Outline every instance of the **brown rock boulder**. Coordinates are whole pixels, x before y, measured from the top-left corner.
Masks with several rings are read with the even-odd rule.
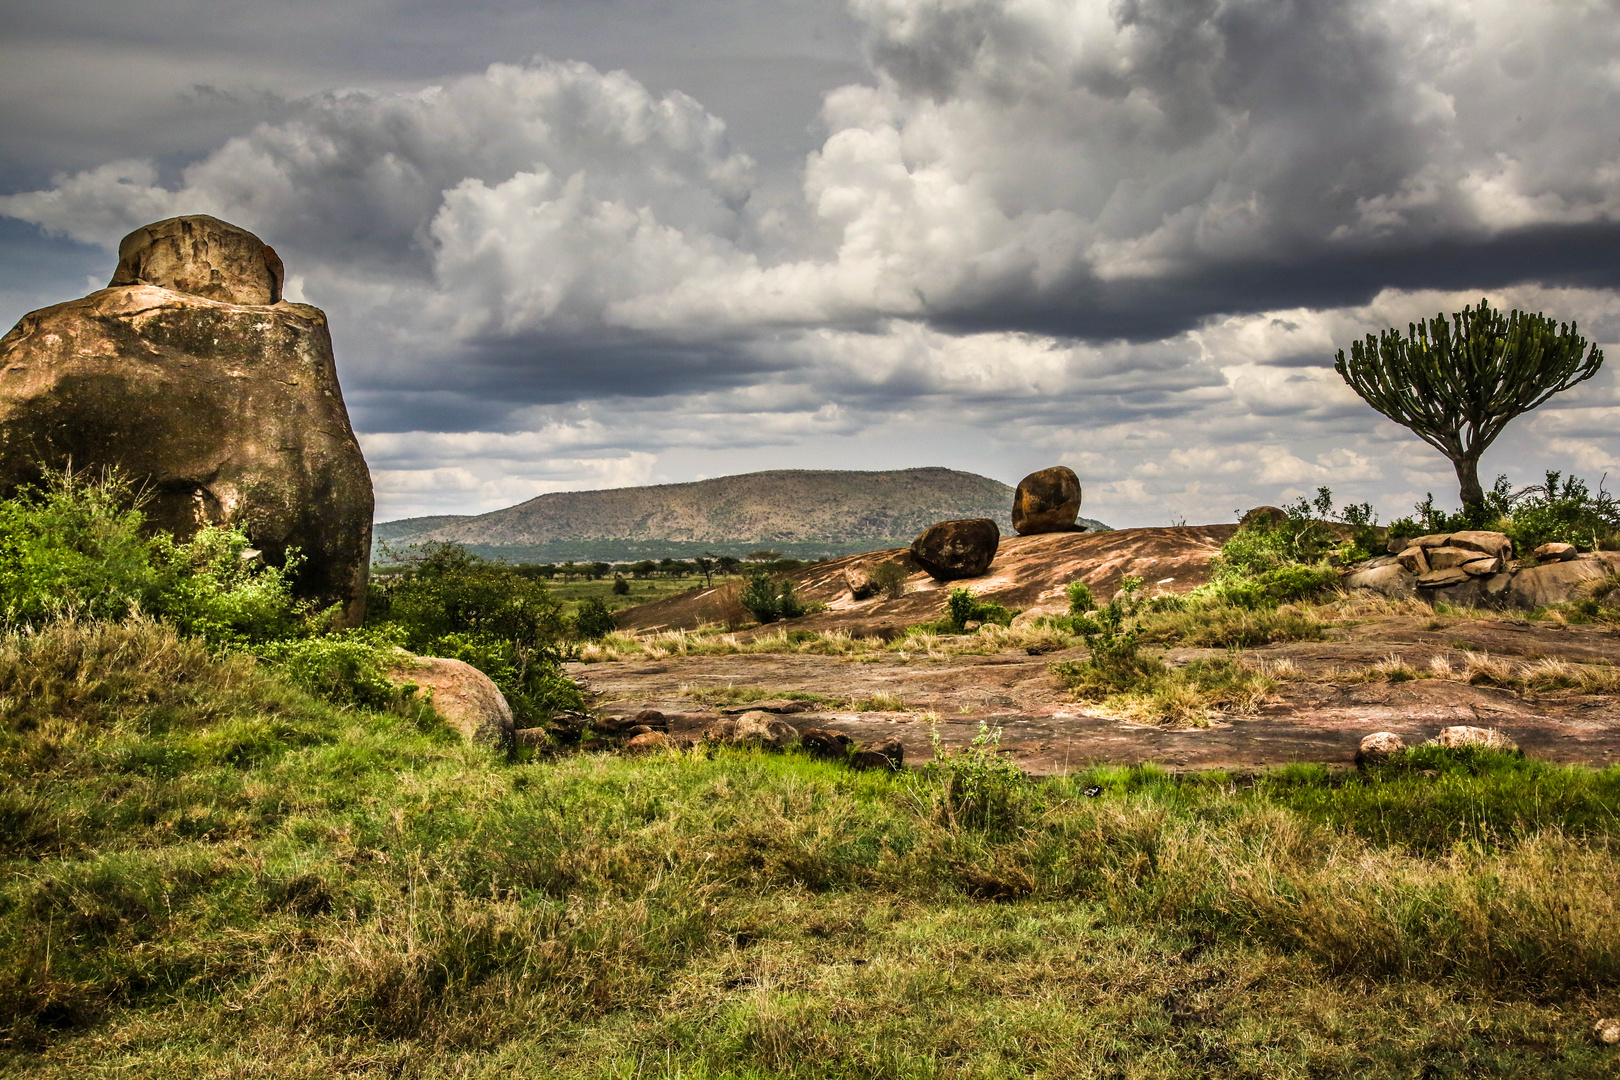
[[[1417,550],[1424,552],[1431,570],[1444,570],[1462,566],[1480,558],[1480,552],[1448,545]]]
[[[281,301],[284,272],[280,258],[254,234],[208,215],[170,218],[138,229],[124,238],[119,247],[119,261],[109,287],[148,285],[236,305],[265,306]]]
[[[801,747],[813,756],[836,761],[847,761],[853,741],[849,735],[843,733],[821,728],[806,728],[799,733]]]
[[[1427,560],[1424,549],[1415,545],[1410,545],[1400,551],[1396,557],[1399,564],[1410,573],[1421,575],[1429,572],[1431,568]]]
[[[844,569],[844,579],[853,599],[858,600],[868,599],[877,594],[878,588],[872,579],[872,567],[867,564],[854,564]]]
[[[654,731],[648,731],[636,735],[624,744],[625,753],[635,754],[670,748],[672,744],[668,736],[662,732]]]
[[[713,722],[705,731],[704,736],[706,740],[732,745],[756,746],[773,749],[783,749],[798,743],[799,737],[797,729],[773,714],[761,711],[749,711],[735,718],[726,718]]]
[[[1082,490],[1077,475],[1066,466],[1054,466],[1028,475],[1017,485],[1012,510],[1012,524],[1018,535],[1024,536],[1056,532],[1079,531],[1076,522],[1082,499]]]
[[[1364,589],[1397,599],[1410,598],[1416,595],[1416,578],[1413,573],[1396,563],[1358,570],[1343,577],[1340,583],[1347,589]]]
[[[913,541],[910,551],[913,560],[936,580],[943,582],[980,576],[988,570],[999,546],[999,529],[991,519],[963,519],[937,523],[926,530]]]
[[[1355,759],[1356,764],[1360,766],[1385,763],[1394,755],[1406,749],[1405,743],[1397,734],[1390,732],[1375,732],[1364,737],[1360,742]]]
[[[1572,561],[1546,563],[1535,567],[1520,569],[1513,577],[1506,597],[1509,606],[1528,610],[1586,598],[1601,579],[1614,572],[1620,571],[1620,553],[1601,552],[1580,556]]]
[[[326,318],[316,307],[279,301],[280,263],[253,235],[209,218],[183,218],[140,229],[124,242],[117,284],[90,296],[29,313],[0,342],[0,495],[39,478],[44,469],[117,467],[152,496],[145,508],[148,525],[188,539],[202,525],[241,526],[268,562],[280,565],[293,547],[304,556],[293,585],[300,596],[340,607],[339,626],[358,626],[364,614],[373,500],[369,473],[349,422],[339,386]],[[218,298],[226,296],[263,301],[254,305]]]
[[[1572,561],[1578,557],[1578,551],[1573,544],[1559,542],[1549,542],[1536,547],[1533,553],[1535,558],[1543,562],[1557,562]]]
[[[429,697],[434,708],[452,727],[470,741],[505,746],[512,742],[514,735],[513,715],[503,694],[487,675],[462,660],[418,656],[413,663],[394,669],[389,677],[398,684],[415,684]]]
[[[1417,577],[1416,584],[1419,588],[1431,589],[1444,588],[1461,584],[1471,579],[1468,574],[1460,565],[1434,571]]]
[[[1512,559],[1512,543],[1506,535],[1491,531],[1461,531],[1450,535],[1447,546],[1478,552],[1486,556],[1499,558],[1505,561]]]
[[[1502,568],[1502,559],[1494,557],[1478,559],[1462,564],[1464,571],[1473,577],[1485,577],[1499,573]]]

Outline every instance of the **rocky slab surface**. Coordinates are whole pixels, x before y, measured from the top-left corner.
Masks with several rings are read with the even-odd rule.
[[[671,736],[695,737],[723,714],[693,702],[692,688],[755,687],[856,701],[888,694],[906,703],[904,712],[866,712],[821,705],[783,718],[796,727],[844,732],[863,745],[898,737],[911,764],[931,758],[932,713],[946,746],[966,746],[984,723],[1002,729],[1001,747],[1020,767],[1034,774],[1058,773],[1093,763],[1160,762],[1171,768],[1246,769],[1301,760],[1351,766],[1364,735],[1392,731],[1414,746],[1455,725],[1500,729],[1532,757],[1597,765],[1620,764],[1620,699],[1565,691],[1537,695],[1444,680],[1354,681],[1349,678],[1393,654],[1420,669],[1438,655],[1462,664],[1468,651],[1521,662],[1550,658],[1575,663],[1620,663],[1620,634],[1611,628],[1495,619],[1460,621],[1429,630],[1429,621],[1401,615],[1333,629],[1325,641],[1276,644],[1242,654],[1253,661],[1290,661],[1299,674],[1282,683],[1276,698],[1252,715],[1217,719],[1209,728],[1179,730],[1137,723],[1073,700],[1050,668],[1053,661],[1084,656],[1083,649],[1032,657],[1022,652],[926,659],[886,654],[859,662],[821,656],[765,654],[676,658],[572,666],[596,694],[596,706],[611,714],[656,707],[669,719]],[[1227,655],[1222,650],[1170,650],[1169,662]]]

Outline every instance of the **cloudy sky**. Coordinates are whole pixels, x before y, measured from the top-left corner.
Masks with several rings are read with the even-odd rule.
[[[104,286],[126,231],[172,214],[211,213],[256,231],[285,258],[290,296],[328,310],[348,404],[375,476],[379,518],[489,510],[549,491],[683,480],[768,468],[953,466],[1010,481],[1059,461],[1082,476],[1086,514],[1120,525],[1231,520],[1234,510],[1330,487],[1397,517],[1427,490],[1457,503],[1450,463],[1360,402],[1331,370],[1333,352],[1358,337],[1479,298],[1576,320],[1612,357],[1600,376],[1510,426],[1480,470],[1529,482],[1545,467],[1620,478],[1616,376],[1620,360],[1620,0],[279,0],[4,0],[0,52],[0,320]]]

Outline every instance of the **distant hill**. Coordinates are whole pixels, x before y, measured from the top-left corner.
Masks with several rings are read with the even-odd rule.
[[[907,544],[928,525],[950,518],[990,517],[1009,535],[1013,488],[986,477],[941,467],[882,471],[774,470],[686,483],[547,494],[512,507],[474,516],[436,516],[377,523],[373,543],[394,548],[429,541],[454,541],[480,553],[514,561],[631,560],[652,557],[688,557],[707,551],[738,556],[765,547],[799,559],[839,555]],[[1081,525],[1107,529],[1102,523],[1081,518]]]

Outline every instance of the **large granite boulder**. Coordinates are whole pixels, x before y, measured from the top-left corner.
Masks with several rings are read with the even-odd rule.
[[[930,527],[913,541],[910,551],[914,561],[937,581],[944,582],[980,576],[988,570],[999,546],[1000,531],[992,519],[963,519],[940,522]]]
[[[1085,531],[1076,522],[1082,499],[1082,491],[1077,475],[1066,466],[1054,466],[1028,475],[1017,485],[1012,510],[1012,523],[1015,531],[1022,536],[1059,532]]]
[[[87,297],[29,313],[0,342],[0,495],[39,478],[43,469],[117,467],[151,495],[145,510],[149,524],[186,539],[204,524],[240,525],[269,562],[280,564],[294,547],[303,555],[294,586],[300,596],[340,607],[339,625],[358,626],[364,615],[373,499],[369,473],[349,422],[338,382],[326,317],[318,308],[281,300],[282,261],[254,235],[210,217],[186,217],[149,225],[125,238],[112,285]]]

